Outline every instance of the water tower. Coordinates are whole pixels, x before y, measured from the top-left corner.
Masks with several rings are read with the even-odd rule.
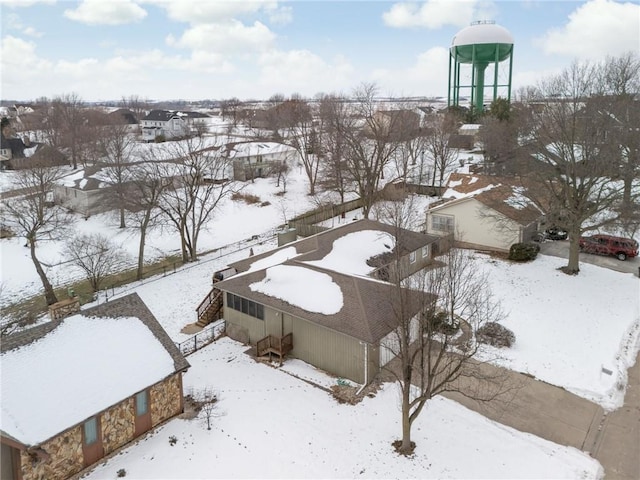
[[[513,38],[509,31],[503,27],[489,21],[480,21],[462,29],[454,36],[450,50],[449,67],[449,82],[448,105],[459,106],[460,94],[461,89],[470,89],[471,95],[470,105],[473,111],[482,112],[484,101],[485,88],[491,88],[493,101],[500,96],[497,90],[507,88],[506,98],[510,101],[511,90],[513,44]],[[466,67],[470,66],[471,80],[470,84],[461,84],[461,71]],[[507,59],[508,61],[508,82],[499,84],[499,74],[504,68]],[[490,65],[493,70],[493,83],[486,84],[485,79],[485,72]],[[465,81],[469,80],[467,73]]]

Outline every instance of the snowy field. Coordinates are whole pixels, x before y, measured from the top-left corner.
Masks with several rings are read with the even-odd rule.
[[[397,390],[393,384],[385,384],[384,389],[356,406],[340,404],[328,393],[272,367],[254,362],[244,351],[246,347],[224,337],[220,341],[188,357],[192,366],[184,378],[186,390],[209,386],[218,392],[219,400],[211,431],[207,430],[204,419],[175,419],[98,467],[85,477],[91,480],[116,478],[120,469],[126,470],[126,478],[147,479],[250,478],[459,478],[514,479],[518,478],[555,479],[600,478],[603,470],[597,461],[575,449],[558,445],[493,422],[449,400],[438,398],[431,401],[414,425],[413,438],[417,445],[414,457],[409,459],[395,454],[391,444],[400,434]],[[321,383],[332,383],[332,379],[298,361],[296,371]],[[172,446],[168,441],[173,435],[178,441]]]

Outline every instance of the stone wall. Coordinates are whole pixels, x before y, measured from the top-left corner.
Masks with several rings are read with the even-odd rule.
[[[35,448],[32,456],[26,451],[21,451],[21,458],[22,480],[62,480],[84,469],[84,462],[82,442],[82,423]],[[135,433],[135,405],[134,398],[130,397],[100,414],[101,431],[104,453],[106,455],[133,440]],[[150,402],[152,427],[182,412],[183,405],[182,398],[182,385],[181,372],[155,385],[150,388]],[[39,458],[35,452],[41,453]]]
[[[102,436],[104,451],[105,455],[109,453],[133,439],[135,434],[135,408],[133,398],[130,398],[104,412],[101,417]]]
[[[44,443],[40,446],[42,450],[48,454],[49,458],[38,460],[36,456],[32,456],[26,451],[21,451],[21,463],[23,480],[49,480],[64,479],[77,472],[83,469],[82,432],[82,425],[79,425],[56,437]]]
[[[150,401],[152,426],[156,426],[163,421],[176,415],[182,412],[183,405],[182,400],[182,384],[181,373],[177,373],[163,382],[156,384],[150,388]]]

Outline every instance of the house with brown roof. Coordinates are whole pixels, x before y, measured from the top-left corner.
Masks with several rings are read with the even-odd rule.
[[[538,230],[543,220],[543,212],[524,195],[524,187],[517,185],[515,178],[471,174],[453,173],[450,177],[447,190],[443,193],[443,202],[432,206],[428,209],[426,217],[426,232],[435,235],[454,235],[455,245],[466,248],[475,248],[507,252],[513,243],[529,242]]]
[[[440,250],[440,239],[435,236],[414,232],[371,220],[362,220],[337,227],[229,265],[227,269],[218,273],[213,290],[220,292],[228,335],[237,340],[254,345],[258,356],[274,353],[281,359],[286,353],[337,376],[362,384],[368,384],[385,364],[394,357],[389,346],[395,338],[395,331],[401,320],[412,320],[436,297],[426,292],[399,287],[383,280],[409,276],[433,262],[433,256]]]
[[[131,294],[62,319],[43,324],[3,338],[0,356],[2,364],[2,400],[0,408],[1,477],[8,480],[65,479],[92,465],[108,454],[183,411],[182,375],[190,366],[178,349],[137,294]]]

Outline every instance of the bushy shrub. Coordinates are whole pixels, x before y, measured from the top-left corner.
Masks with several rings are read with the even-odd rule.
[[[243,201],[248,204],[253,204],[260,203],[261,201],[259,197],[255,195],[251,194],[245,194],[240,192],[236,192],[232,194],[232,200],[237,201]]]
[[[488,344],[497,347],[511,347],[515,341],[515,336],[513,332],[497,322],[488,322],[477,330],[476,335],[477,340],[481,343]]]
[[[119,469],[117,472],[117,476],[118,478],[122,478],[126,476],[126,470],[124,469]]]
[[[446,335],[454,335],[458,330],[460,326],[455,323],[449,322],[448,314],[445,312],[438,312],[430,318],[431,327],[433,331]]]
[[[524,262],[534,260],[537,256],[540,250],[539,245],[531,243],[515,243],[510,248],[508,259],[513,261]]]

